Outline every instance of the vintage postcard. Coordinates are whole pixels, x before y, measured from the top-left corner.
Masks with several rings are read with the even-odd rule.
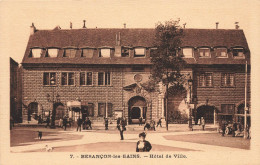
[[[212,1],[129,1],[89,1],[61,1],[0,1],[1,47],[1,151],[0,158],[1,164],[86,164],[90,163],[107,164],[141,164],[145,163],[158,164],[246,164],[255,165],[260,164],[259,155],[259,118],[257,94],[259,94],[258,80],[259,16],[259,1]]]

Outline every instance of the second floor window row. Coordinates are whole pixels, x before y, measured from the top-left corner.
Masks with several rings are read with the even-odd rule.
[[[75,86],[76,84],[75,80],[76,80],[74,72],[62,72],[61,74],[60,85],[65,86]],[[54,86],[58,85],[57,81],[58,77],[57,79],[58,74],[54,72],[44,72],[43,75],[43,85],[46,86]],[[90,86],[94,85],[93,78],[93,72],[80,72],[79,75],[79,85],[82,86]],[[97,85],[100,86],[110,86],[111,84],[112,77],[110,72],[98,72],[97,75]]]

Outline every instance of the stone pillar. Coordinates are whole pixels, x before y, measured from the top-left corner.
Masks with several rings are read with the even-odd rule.
[[[216,109],[214,109],[214,127],[216,124]]]
[[[161,105],[163,106],[161,107],[162,111],[160,112],[162,112],[161,117],[164,118],[164,110],[165,112],[164,105],[164,98],[161,99],[162,103]]]

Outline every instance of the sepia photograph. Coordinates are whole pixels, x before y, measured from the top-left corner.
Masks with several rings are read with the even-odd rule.
[[[259,92],[258,67],[259,29],[259,1],[206,1],[202,0],[196,1],[116,1],[80,1],[1,1],[0,6],[1,37],[4,41],[1,45],[1,95],[1,149],[0,160],[1,164],[85,164],[93,162],[103,164],[141,164],[145,162],[153,164],[215,164],[226,163],[240,165],[248,164],[253,165],[260,164],[259,156],[259,117],[257,96]]]

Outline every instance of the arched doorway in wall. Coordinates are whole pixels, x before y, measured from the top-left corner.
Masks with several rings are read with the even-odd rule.
[[[131,124],[135,124],[139,123],[139,118],[141,117],[143,118],[143,122],[145,121],[146,117],[147,109],[147,105],[146,101],[143,97],[139,96],[134,96],[136,97],[132,97],[128,102],[128,111],[129,117],[128,115],[130,125]]]
[[[54,108],[56,109],[56,115],[55,120],[58,120],[63,118],[65,114],[65,108],[63,104],[59,102],[54,104]]]
[[[65,109],[63,104],[59,102],[55,103],[54,104],[53,108],[54,108],[56,113],[55,116],[55,120],[58,120],[63,118],[65,114]]]
[[[36,102],[31,102],[28,106],[28,121],[37,120],[38,118],[38,103]]]
[[[206,105],[201,105],[203,106],[199,106],[197,109],[197,120],[196,118],[197,122],[199,118],[200,120],[202,116],[204,118],[206,123],[211,124],[215,123],[214,122],[214,112],[215,108],[214,106]]]

